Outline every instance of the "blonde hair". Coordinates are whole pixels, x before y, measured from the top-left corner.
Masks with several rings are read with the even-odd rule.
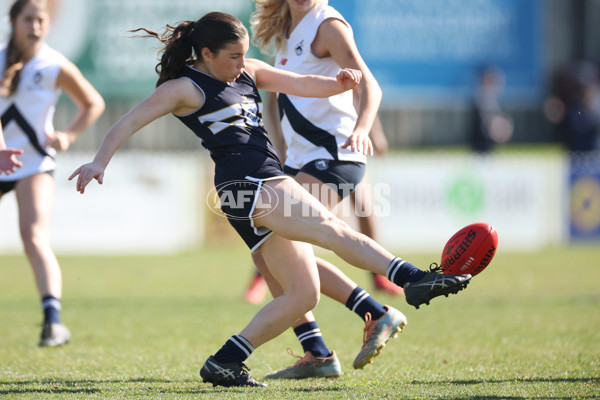
[[[255,0],[255,4],[256,10],[251,14],[250,21],[250,25],[253,38],[252,41],[262,52],[268,54],[282,50],[285,45],[286,39],[286,33],[291,23],[291,13],[287,0]],[[317,0],[317,3],[321,3],[328,4],[328,0]]]
[[[268,53],[281,50],[285,43],[285,39],[286,31],[291,22],[291,15],[289,7],[286,0],[255,0],[256,10],[251,14],[250,21],[251,32],[253,36],[252,41],[263,53]]]

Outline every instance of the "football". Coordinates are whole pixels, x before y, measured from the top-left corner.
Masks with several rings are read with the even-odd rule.
[[[441,260],[441,268],[444,273],[449,274],[470,274],[474,276],[480,273],[488,266],[495,254],[498,242],[498,237],[496,229],[491,225],[487,223],[480,222],[468,225],[461,229],[450,238],[443,249]]]

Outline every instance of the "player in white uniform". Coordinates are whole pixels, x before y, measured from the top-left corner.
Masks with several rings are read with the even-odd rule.
[[[274,64],[276,68],[305,75],[335,76],[341,68],[353,68],[362,70],[363,78],[358,89],[358,104],[355,109],[352,91],[325,98],[307,98],[281,94],[267,103],[266,117],[270,119],[274,136],[284,136],[285,142],[276,147],[281,155],[286,147],[284,171],[295,178],[330,209],[351,194],[364,177],[366,156],[373,154],[373,146],[369,136],[381,99],[381,89],[357,50],[350,26],[340,13],[322,0],[297,1],[293,0],[255,0],[257,10],[251,20],[255,41],[264,52],[273,44],[276,52]],[[340,302],[360,316],[366,322],[363,346],[353,362],[354,368],[363,368],[377,356],[387,341],[401,331],[406,324],[406,317],[394,308],[380,304],[336,267],[318,258],[322,292]],[[309,313],[292,325],[306,355],[292,366],[269,376],[274,379],[338,376],[341,372],[336,355],[327,348],[313,315]],[[259,252],[252,254],[256,265],[265,278],[273,295],[278,296],[282,291],[266,269]]]
[[[333,159],[366,163],[366,155],[343,147],[355,128],[358,116],[355,110],[360,100],[359,96],[354,96],[354,108],[350,103],[349,92],[326,99],[310,99],[293,96],[279,96],[279,105],[281,113],[281,129],[287,149],[285,153],[285,165],[298,170],[316,160]],[[277,53],[275,67],[303,74],[321,74],[330,76],[339,70],[338,60],[331,56],[321,57],[303,49],[314,43],[321,24],[329,19],[335,19],[343,22],[351,32],[351,27],[339,12],[331,7],[327,7],[326,0],[315,4],[292,32],[286,42],[287,48]],[[374,153],[382,153],[387,144],[379,118],[376,117],[370,129],[370,135]],[[373,274],[375,288],[393,294],[403,294],[402,289],[392,283],[381,275]],[[373,238],[375,237],[374,218],[371,214],[358,219],[360,231]],[[354,207],[369,207],[362,202],[369,202],[371,194],[362,189],[358,201],[354,190],[349,197]],[[339,184],[336,180],[340,174],[336,174],[329,178],[325,177],[324,183]],[[332,154],[328,153],[328,146],[322,143],[334,139],[336,146],[331,145]],[[320,143],[317,127],[325,137]],[[315,174],[309,171],[303,171],[319,178],[319,173]],[[372,82],[371,87],[377,88],[376,82]],[[342,45],[345,41],[340,41],[340,49]],[[311,126],[307,126],[306,121],[310,122]],[[306,119],[303,123],[300,116]],[[285,112],[285,108],[289,108],[289,112]],[[319,165],[325,165],[322,160]],[[358,186],[364,190],[364,185]],[[281,132],[275,129],[274,133]]]
[[[83,76],[76,66],[43,42],[49,28],[49,13],[47,0],[16,0],[9,11],[12,33],[8,41],[0,50],[0,107],[1,123],[7,147],[23,149],[18,161],[23,165],[8,176],[0,176],[0,196],[14,189],[18,204],[20,229],[25,251],[34,273],[44,312],[44,323],[39,346],[58,346],[70,341],[70,332],[61,321],[62,273],[49,241],[49,221],[52,210],[54,191],[54,180],[52,173],[56,165],[55,158],[57,151],[66,150],[84,130],[97,120],[104,110],[104,102],[101,96]],[[65,131],[55,131],[53,127],[54,110],[62,89],[79,108],[79,112]]]
[[[13,94],[0,97],[0,110],[6,143],[13,147],[23,149],[24,153],[19,158],[24,165],[9,178],[1,178],[5,181],[17,181],[22,178],[41,172],[48,172],[54,170],[55,164],[56,149],[46,146],[47,132],[53,134],[52,124],[55,106],[61,91],[56,86],[57,77],[66,58],[43,43],[37,53],[21,69],[19,86]],[[4,45],[0,50],[1,72],[5,72],[8,47]]]
[[[366,152],[356,150],[347,145],[348,140],[353,134],[357,121],[357,115],[354,105],[352,91],[325,98],[307,98],[282,94],[278,94],[278,100],[282,131],[287,146],[285,165],[295,169],[300,169],[306,164],[315,160],[339,160],[366,163]],[[302,18],[291,32],[286,41],[286,47],[277,52],[274,67],[304,75],[314,75],[335,76],[341,68],[331,55],[317,57],[312,47],[321,26],[325,21],[335,21],[342,24],[351,36],[352,32],[349,25],[337,11],[323,2],[313,1],[314,5]],[[381,93],[376,82],[373,82],[372,108],[377,109]],[[370,126],[364,131],[365,138],[355,135],[357,141],[361,140],[363,146],[371,148],[370,140],[367,139]],[[369,79],[365,75],[363,82]]]

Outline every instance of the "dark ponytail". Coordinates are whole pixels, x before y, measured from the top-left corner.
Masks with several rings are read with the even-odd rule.
[[[149,37],[155,37],[165,45],[161,51],[161,58],[155,69],[159,76],[156,85],[157,87],[169,80],[175,78],[178,72],[185,66],[188,61],[192,60],[193,52],[193,47],[190,38],[195,23],[192,21],[185,21],[180,23],[175,27],[167,25],[165,31],[162,35],[144,28],[138,28],[129,32],[145,31]]]
[[[179,72],[188,64],[193,63],[196,58],[201,58],[201,50],[206,47],[213,53],[217,53],[229,43],[235,42],[244,38],[249,34],[239,19],[229,14],[218,12],[210,12],[195,22],[189,21],[184,21],[175,26],[166,25],[166,31],[161,35],[144,28],[139,28],[129,32],[136,32],[143,31],[147,33],[147,37],[155,37],[165,45],[161,52],[161,58],[155,69],[159,76],[156,86],[176,77]]]

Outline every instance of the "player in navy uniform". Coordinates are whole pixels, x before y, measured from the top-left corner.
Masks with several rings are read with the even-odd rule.
[[[159,77],[155,91],[118,121],[107,133],[93,161],[77,168],[69,179],[77,177],[76,188],[81,194],[93,179],[103,183],[105,169],[115,152],[137,131],[159,117],[172,113],[190,128],[200,139],[215,163],[215,185],[220,196],[222,209],[230,222],[252,251],[260,248],[269,270],[282,287],[283,294],[265,305],[239,334],[234,335],[213,355],[208,358],[200,371],[201,379],[214,385],[233,386],[266,386],[251,377],[244,362],[256,348],[282,333],[297,319],[315,306],[319,299],[319,276],[311,243],[329,249],[352,265],[389,276],[392,281],[403,287],[416,305],[427,302],[434,297],[459,291],[469,282],[470,275],[444,275],[423,271],[393,255],[371,239],[351,229],[294,180],[285,174],[264,129],[261,118],[261,101],[257,88],[301,96],[326,97],[352,89],[361,81],[361,71],[344,69],[334,78],[314,75],[304,76],[276,69],[261,61],[244,58],[249,46],[248,32],[240,20],[228,14],[213,11],[197,21],[184,21],[161,35],[145,30],[165,44],[158,67]]]
[[[46,0],[16,0],[11,7],[9,13],[12,32],[8,41],[0,50],[0,114],[6,145],[23,151],[19,159],[21,167],[7,176],[0,175],[0,197],[15,189],[19,212],[19,225],[25,251],[33,270],[44,313],[44,322],[39,345],[52,347],[67,343],[72,335],[60,319],[62,288],[62,272],[50,244],[49,225],[53,205],[55,184],[52,174],[56,164],[55,159],[56,152],[66,150],[104,111],[104,102],[101,96],[83,76],[77,67],[43,42],[49,28],[49,7]],[[52,118],[61,91],[65,92],[80,110],[65,131],[54,130]]]

